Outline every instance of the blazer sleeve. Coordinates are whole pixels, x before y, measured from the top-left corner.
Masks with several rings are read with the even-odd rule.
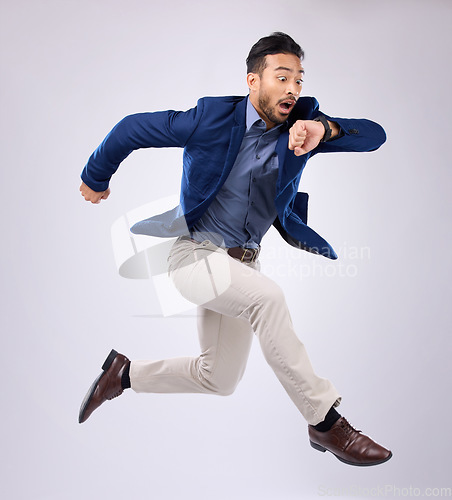
[[[339,136],[325,143],[321,143],[311,152],[311,156],[319,152],[364,152],[376,150],[386,141],[386,135],[384,129],[377,123],[367,119],[344,118],[332,117],[320,111],[318,102],[315,97],[307,96],[299,98],[289,121],[289,126],[298,119],[307,120],[312,120],[320,115],[324,115],[328,120],[336,122],[340,128]]]
[[[386,140],[386,134],[383,128],[377,123],[367,119],[357,119],[332,117],[320,112],[317,114],[324,114],[326,118],[330,121],[336,122],[340,128],[339,136],[327,142],[322,143],[315,149],[315,153],[320,152],[369,152],[378,149]]]
[[[202,116],[204,108],[203,100],[199,99],[196,107],[184,112],[170,110],[158,112],[133,114],[125,117],[113,128],[90,157],[82,172],[81,177],[84,183],[96,192],[105,191],[108,187],[110,179],[124,159],[133,151],[142,148],[159,147],[184,147],[197,127]]]

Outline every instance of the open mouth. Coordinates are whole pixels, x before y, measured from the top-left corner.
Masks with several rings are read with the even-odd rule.
[[[294,106],[296,101],[292,99],[287,99],[285,100],[280,102],[279,105],[279,109],[282,114],[289,114],[292,109]]]

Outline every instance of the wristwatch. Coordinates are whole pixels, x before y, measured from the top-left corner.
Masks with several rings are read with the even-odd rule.
[[[332,130],[329,125],[328,121],[324,115],[320,115],[313,119],[315,120],[312,121],[316,121],[321,122],[325,129],[325,132],[320,142],[326,142],[330,139],[332,134]]]

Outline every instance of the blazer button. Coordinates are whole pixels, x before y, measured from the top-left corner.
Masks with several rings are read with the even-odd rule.
[[[350,129],[347,131],[351,134],[355,135],[359,134],[359,130],[357,129]]]

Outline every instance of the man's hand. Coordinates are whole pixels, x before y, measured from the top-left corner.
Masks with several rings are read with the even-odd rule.
[[[289,143],[288,148],[293,151],[296,156],[303,155],[311,151],[319,144],[325,133],[325,129],[321,122],[309,120],[297,120],[289,131]]]
[[[80,187],[80,191],[85,200],[90,202],[94,204],[99,204],[102,199],[106,200],[110,194],[110,187],[106,190],[101,192],[97,192],[88,187],[83,181]]]

